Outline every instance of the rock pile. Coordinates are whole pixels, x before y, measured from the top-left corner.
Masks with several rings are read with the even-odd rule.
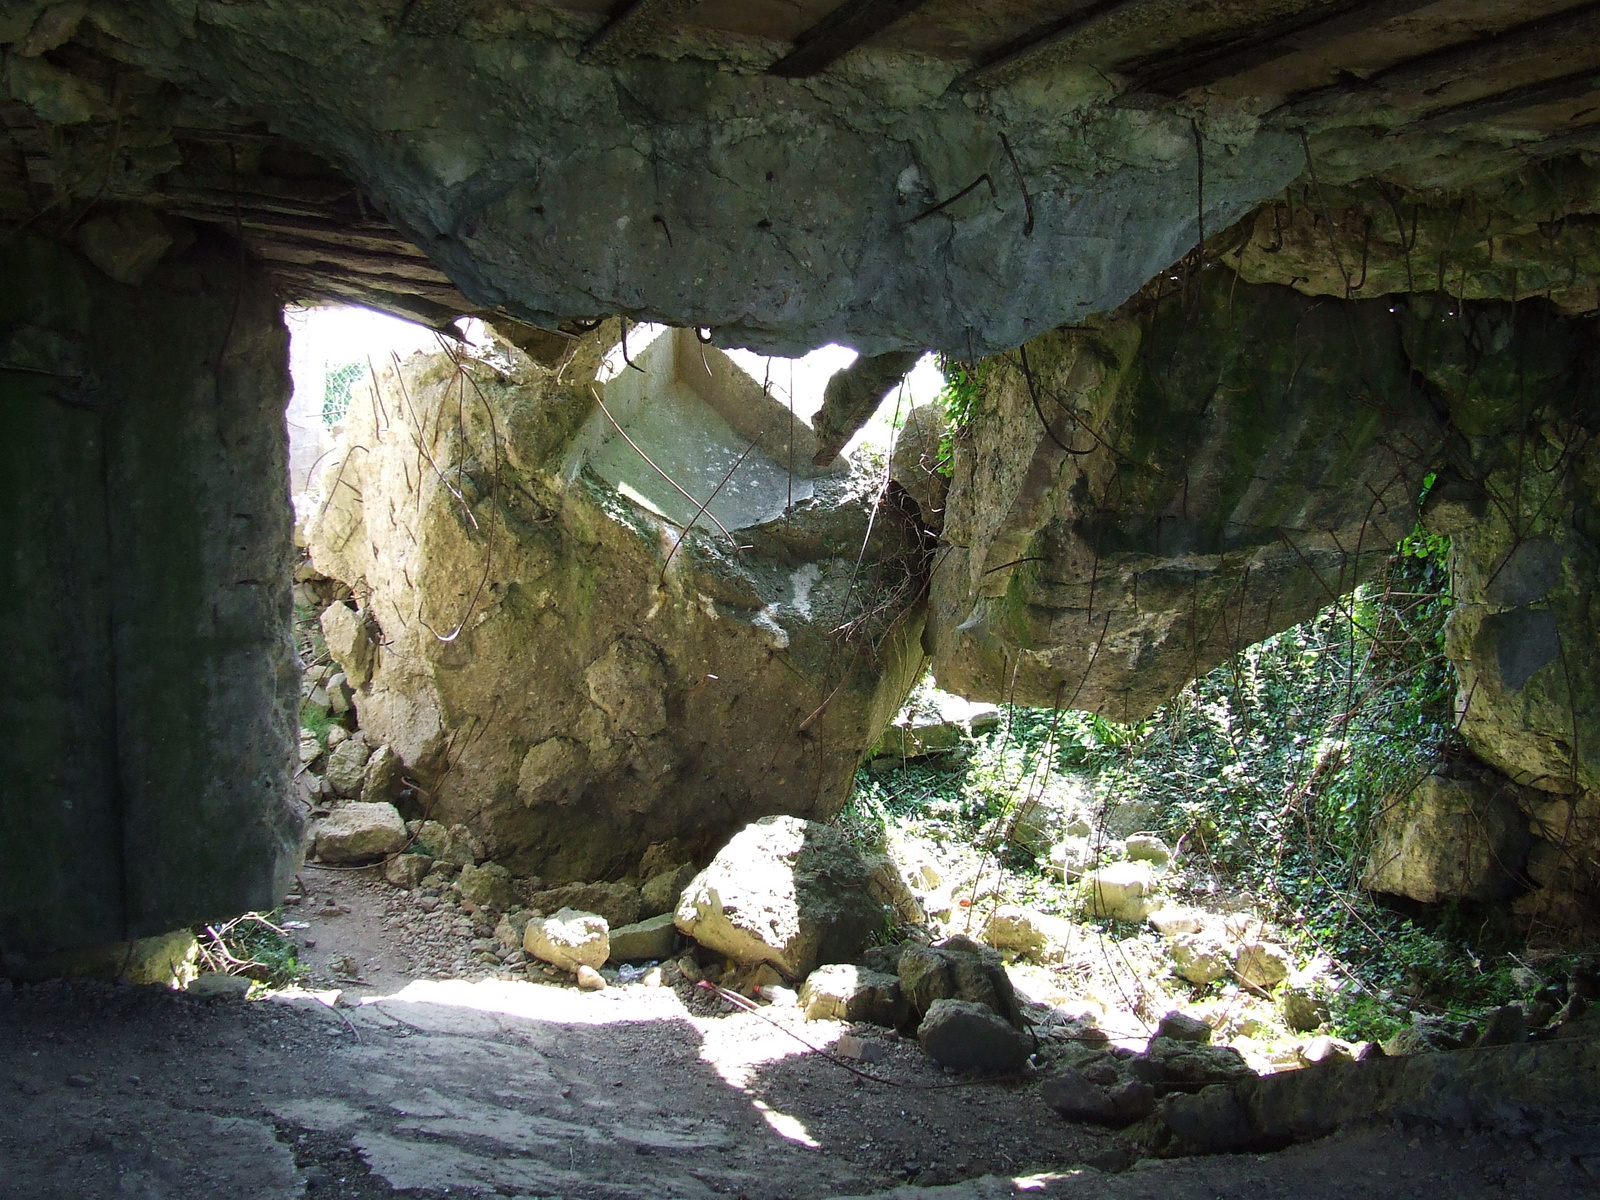
[[[1193,1092],[1215,1083],[1227,1083],[1256,1076],[1238,1052],[1230,1047],[1209,1045],[1213,1031],[1204,1023],[1178,1013],[1168,1013],[1142,1053],[1121,1047],[1075,1046],[1064,1055],[1065,1066],[1043,1082],[1041,1093],[1046,1103],[1070,1120],[1117,1126],[1130,1124],[1154,1113],[1159,1098],[1174,1092]]]

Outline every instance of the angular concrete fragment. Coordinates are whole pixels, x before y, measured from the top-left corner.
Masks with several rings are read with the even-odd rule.
[[[404,848],[408,840],[405,824],[392,804],[351,802],[335,806],[314,828],[316,854],[324,863],[357,864],[375,861]]]
[[[615,962],[663,961],[672,957],[678,935],[673,914],[669,912],[656,915],[639,922],[611,928],[609,932],[609,958]]]
[[[565,970],[576,971],[581,965],[597,969],[606,962],[610,954],[608,925],[603,917],[564,907],[550,917],[530,919],[525,929],[523,947],[528,954]]]
[[[1144,920],[1155,907],[1154,895],[1157,885],[1156,873],[1148,862],[1118,862],[1089,872],[1082,877],[1081,883],[1088,900],[1089,910],[1092,916],[1132,922]]]
[[[808,975],[798,995],[798,1005],[808,1020],[864,1021],[893,1028],[899,1026],[905,1018],[906,1010],[899,979],[895,976],[848,964],[830,964],[819,967]]]
[[[1022,1025],[1021,1008],[1000,956],[996,951],[958,934],[932,946],[905,944],[898,959],[898,975],[912,1018],[920,1018],[930,1012],[935,1002],[944,999],[956,999],[985,1005],[1007,1022],[1018,1027]]]
[[[792,817],[766,817],[750,825],[734,837],[684,891],[675,913],[680,932],[746,966],[768,962],[790,979],[803,979],[821,960],[847,961],[856,957],[868,938],[883,922],[883,908],[871,895],[870,871],[855,847],[835,828]]]
[[[956,1071],[983,1075],[1012,1073],[1021,1070],[1031,1052],[1032,1040],[984,1004],[954,999],[939,999],[933,1003],[917,1030],[918,1041],[925,1053],[938,1064]]]

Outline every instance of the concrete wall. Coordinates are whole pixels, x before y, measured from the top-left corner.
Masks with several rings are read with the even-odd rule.
[[[297,864],[299,821],[288,788],[298,688],[290,631],[289,574],[292,551],[283,416],[288,391],[286,335],[275,299],[229,248],[204,241],[161,265],[141,288],[118,285],[59,244],[22,234],[0,247],[0,481],[0,647],[8,677],[0,693],[0,947],[9,969],[51,949],[115,941],[273,904]]]

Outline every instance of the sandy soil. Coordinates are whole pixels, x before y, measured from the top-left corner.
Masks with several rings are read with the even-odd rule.
[[[801,1021],[794,1012],[726,1013],[714,998],[634,985],[593,993],[518,979],[425,980],[410,965],[452,949],[409,941],[380,883],[309,875],[301,913],[319,973],[354,959],[361,982],[347,985],[348,1008],[304,1000],[247,1003],[90,982],[38,984],[0,995],[0,1095],[0,1196],[26,1198],[352,1197],[463,1195],[713,1197],[788,1200],[870,1194],[915,1181],[915,1196],[1043,1195],[1214,1200],[1218,1197],[1503,1197],[1600,1194],[1600,1183],[1572,1161],[1542,1156],[1533,1144],[1425,1130],[1373,1130],[1272,1155],[1144,1165],[1110,1176],[1089,1165],[1124,1166],[1112,1133],[1065,1123],[1039,1100],[1037,1081],[969,1084],[938,1071],[913,1047],[876,1030],[856,1029],[885,1048],[873,1082],[848,1073],[795,1040],[828,1045],[847,1027]],[[1011,1183],[1042,1171],[1058,1177]]]

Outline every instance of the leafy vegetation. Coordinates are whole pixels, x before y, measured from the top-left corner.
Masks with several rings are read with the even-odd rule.
[[[309,969],[297,959],[298,948],[281,924],[281,911],[268,914],[247,913],[223,923],[202,927],[196,931],[201,960],[206,970],[218,973],[245,976],[268,988],[284,988],[299,982],[308,975]]]
[[[325,376],[325,390],[322,416],[325,424],[331,427],[343,418],[348,410],[351,399],[353,384],[367,372],[368,368],[364,362],[354,361],[328,370]]]
[[[945,357],[940,359],[940,368],[945,377],[945,385],[936,399],[944,411],[947,422],[946,432],[941,440],[937,470],[948,478],[951,474],[953,460],[952,441],[966,429],[971,421],[980,395],[984,364],[973,365]]]
[[[1405,1024],[1414,1010],[1459,1018],[1517,999],[1515,935],[1490,909],[1462,904],[1403,912],[1360,889],[1376,816],[1385,798],[1407,791],[1439,760],[1465,750],[1453,725],[1453,675],[1443,653],[1444,624],[1452,605],[1445,562],[1449,542],[1418,531],[1400,544],[1383,577],[1194,682],[1147,721],[1123,726],[1086,713],[1014,709],[999,728],[971,739],[963,755],[904,763],[887,772],[863,770],[842,821],[860,840],[880,843],[905,835],[949,846],[972,845],[980,861],[967,886],[973,903],[1004,869],[1007,895],[1049,911],[1070,912],[1075,896],[1043,860],[1032,809],[1058,809],[1071,791],[1100,818],[1119,811],[1183,852],[1182,884],[1200,906],[1247,907],[1277,924],[1302,958],[1331,964],[1333,1029],[1352,1038],[1383,1038]],[[1146,936],[1128,927],[1116,936]]]

